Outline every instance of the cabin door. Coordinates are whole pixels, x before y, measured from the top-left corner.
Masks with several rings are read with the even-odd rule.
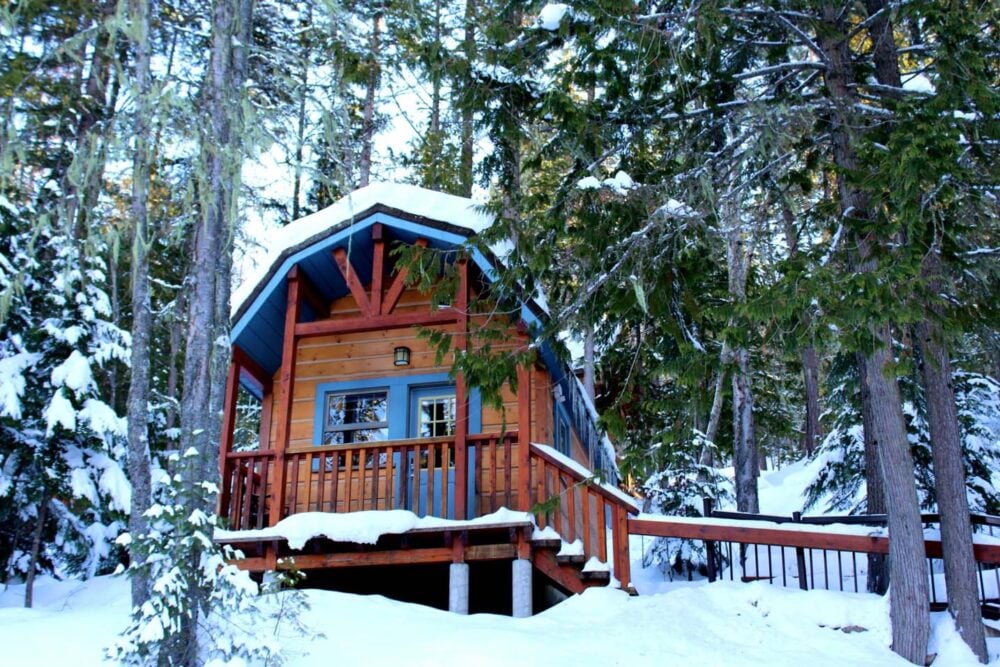
[[[431,515],[454,518],[454,460],[452,447],[446,447],[444,455],[435,456],[433,461],[427,460],[426,453],[419,462],[414,462],[411,454],[409,464],[409,484],[420,484],[418,496],[418,506],[414,509],[412,498],[407,497],[407,508],[421,516]],[[439,385],[435,386],[414,387],[410,391],[409,437],[423,439],[450,439],[455,433],[455,390],[453,385]],[[428,483],[433,475],[433,485]],[[430,495],[428,488],[434,489]],[[428,509],[428,499],[432,504]]]

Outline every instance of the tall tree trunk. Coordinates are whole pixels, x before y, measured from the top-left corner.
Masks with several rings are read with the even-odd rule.
[[[813,344],[805,344],[799,351],[803,372],[806,411],[802,444],[803,452],[808,456],[812,455],[819,443],[821,436],[819,417],[820,413],[819,398],[818,355]],[[782,207],[784,222],[784,230],[789,256],[794,258],[798,253],[798,236],[795,230],[793,213],[788,204],[784,203]],[[812,320],[810,312],[806,308],[801,317],[803,331],[811,332]]]
[[[737,511],[759,513],[759,502],[757,480],[760,473],[753,412],[752,375],[749,350],[742,345],[731,348],[730,357],[734,364],[732,380],[733,428],[733,445]],[[750,255],[750,249],[746,247],[738,216],[738,207],[731,202],[725,206],[730,210],[725,216],[730,227],[726,233],[729,294],[734,305],[745,301]]]
[[[461,196],[471,197],[473,184],[474,154],[474,124],[473,105],[472,100],[463,100],[461,112],[461,137],[460,174]],[[472,78],[472,66],[476,56],[475,30],[476,20],[476,9],[475,0],[466,0],[464,20],[465,26],[464,30],[463,53],[466,60],[464,74],[464,85],[468,95],[474,88]]]
[[[981,662],[986,663],[988,659],[977,587],[977,570],[973,551],[972,534],[962,450],[949,355],[939,321],[940,313],[933,309],[916,328],[934,466],[935,490],[939,511],[946,586],[948,593],[948,608],[962,637]],[[940,289],[940,265],[936,254],[932,252],[925,260],[925,275],[930,292],[937,294]]]
[[[130,30],[134,53],[134,74],[137,110],[134,127],[135,145],[132,181],[132,282],[131,373],[127,409],[128,431],[128,474],[132,489],[128,532],[135,538],[148,530],[148,522],[144,514],[151,504],[151,477],[148,432],[148,409],[150,389],[150,335],[152,324],[150,296],[148,251],[150,243],[148,224],[148,210],[150,166],[151,99],[149,25],[149,0],[129,0]],[[132,607],[138,607],[149,598],[149,576],[142,571],[133,571],[131,581]],[[133,551],[130,555],[134,563],[140,561],[142,555]]]
[[[928,590],[925,569],[924,541],[911,454],[906,434],[899,389],[895,378],[891,331],[887,324],[872,322],[869,326],[872,350],[864,353],[866,369],[865,384],[871,400],[872,438],[877,449],[885,487],[890,539],[890,562],[892,586],[890,597],[893,650],[914,664],[924,664],[930,632]],[[817,31],[817,39],[826,61],[825,82],[833,106],[831,114],[831,134],[835,162],[845,175],[839,182],[842,215],[860,227],[871,226],[857,224],[871,219],[870,203],[865,193],[850,183],[851,174],[857,174],[859,167],[853,133],[852,110],[857,101],[853,89],[853,73],[847,36],[848,32],[840,3],[825,3],[822,8],[822,23]],[[869,232],[854,232],[854,245],[858,250],[856,271],[870,273],[878,269],[873,247],[878,241]]]
[[[308,74],[311,63],[311,50],[308,41],[300,46],[304,51],[302,55],[302,67],[300,71],[300,88],[298,104],[298,115],[297,119],[294,173],[293,179],[292,212],[291,220],[297,220],[301,215],[301,208],[300,201],[301,197],[302,165],[305,140],[306,112],[306,104],[308,96],[309,84]],[[308,2],[307,7],[306,26],[311,26],[313,17],[312,4]]]
[[[204,183],[201,189],[201,217],[195,230],[195,242],[191,268],[181,416],[181,451],[197,451],[194,474],[198,478],[185,481],[190,484],[219,481],[218,458],[224,388],[230,355],[229,336],[229,298],[233,244],[237,215],[243,145],[242,97],[247,51],[252,39],[251,27],[253,0],[216,0],[213,8],[211,52],[205,86],[206,122],[200,160]],[[197,628],[201,611],[208,603],[207,592],[192,582],[188,605],[192,615],[172,643],[165,646],[165,650],[187,662],[197,660],[199,653]],[[214,513],[214,500],[207,499],[197,509],[209,514]],[[192,566],[198,567],[199,552],[192,553]]]
[[[363,112],[361,146],[359,161],[359,175],[358,184],[360,188],[369,185],[375,129],[375,105],[380,76],[380,36],[382,12],[378,11],[373,15],[368,68],[368,77]]]
[[[728,352],[724,344],[722,355],[722,360],[716,379],[712,404],[710,410],[709,419],[705,433],[706,438],[711,445],[706,444],[703,448],[698,462],[703,466],[714,467],[715,463],[714,456],[716,438],[717,438],[724,398],[724,386],[726,375],[725,366],[728,362]]]
[[[865,356],[857,352],[857,368],[860,386],[864,449],[866,492],[866,510],[868,514],[887,514],[883,481],[875,440],[873,436],[872,409],[870,394],[867,389],[867,373]],[[868,564],[867,591],[881,595],[885,594],[889,586],[889,578],[888,559],[883,554],[869,554],[867,558]]]

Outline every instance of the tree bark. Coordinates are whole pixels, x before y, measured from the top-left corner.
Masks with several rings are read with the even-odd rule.
[[[988,659],[980,604],[977,589],[977,569],[973,553],[972,530],[967,495],[964,465],[949,355],[939,322],[940,313],[933,309],[916,327],[934,467],[935,489],[939,511],[946,586],[948,593],[948,607],[960,635],[980,661],[986,663]],[[925,261],[925,274],[931,292],[938,293],[941,284],[938,257],[932,252]]]
[[[195,230],[194,249],[189,277],[188,326],[185,349],[181,419],[181,452],[196,450],[195,479],[185,480],[189,485],[219,481],[218,459],[223,399],[230,354],[229,333],[229,304],[233,241],[238,212],[238,196],[243,149],[242,137],[243,119],[241,114],[247,50],[252,40],[251,27],[253,0],[216,0],[213,10],[211,52],[204,93],[207,114],[200,159],[204,182],[201,188],[201,217]],[[185,662],[196,660],[199,654],[197,630],[200,612],[207,604],[207,592],[195,584],[190,587],[189,608],[193,617],[182,628],[174,642],[163,647]],[[214,513],[214,499],[207,498],[189,510],[199,509],[207,514]],[[197,568],[199,553],[191,554]]]
[[[33,587],[39,558],[41,550],[42,537],[47,514],[48,504],[50,500],[49,494],[45,493],[39,503],[37,522],[32,540],[32,545],[27,575],[25,581],[25,587],[24,608],[30,608],[33,606]]]
[[[906,434],[901,399],[895,376],[890,326],[873,321],[868,325],[872,350],[864,352],[866,371],[865,384],[871,400],[872,439],[878,451],[887,502],[892,587],[890,598],[893,650],[914,664],[923,664],[926,659],[929,634],[929,607],[923,534],[913,472],[913,462]],[[859,168],[851,111],[857,101],[853,91],[853,74],[846,25],[840,3],[824,3],[817,39],[826,61],[825,80],[827,90],[833,105],[831,113],[831,135],[835,162],[845,175],[839,179],[840,205],[846,224],[852,220],[865,222],[871,219],[870,203],[866,194],[849,181]],[[872,234],[854,232],[853,239],[858,254],[855,271],[872,272],[878,269],[873,247],[878,241]]]
[[[732,347],[730,357],[734,364],[732,380],[733,428],[733,446],[737,511],[755,513],[759,512],[759,502],[757,480],[759,473],[759,456],[757,448],[753,410],[752,375],[749,351],[744,345]],[[729,294],[734,304],[745,302],[746,284],[750,258],[750,251],[745,244],[735,205],[731,205],[732,210],[727,216],[730,227],[726,233]]]
[[[148,224],[148,209],[150,169],[150,135],[151,127],[149,17],[149,0],[129,0],[130,30],[134,53],[134,74],[137,110],[134,128],[135,144],[133,163],[131,214],[132,218],[132,282],[131,297],[133,316],[131,331],[131,372],[127,408],[128,434],[128,474],[132,489],[129,523],[129,531],[134,539],[148,530],[148,522],[144,514],[151,504],[151,476],[148,431],[148,409],[150,389],[150,334],[152,323],[150,296],[148,251],[150,243]],[[142,605],[149,597],[149,575],[140,569],[131,572],[131,596],[133,608]],[[133,563],[141,561],[142,555],[132,550],[130,554]]]
[[[473,185],[474,153],[474,124],[473,105],[471,100],[465,100],[462,105],[461,114],[460,195],[471,198]],[[475,0],[466,0],[464,20],[465,26],[463,49],[466,61],[465,78],[464,84],[466,88],[467,94],[474,89],[472,78],[472,64],[476,56],[475,30],[476,12]]]
[[[867,389],[867,373],[864,356],[860,352],[856,356],[861,398],[861,409],[863,430],[866,490],[866,513],[871,514],[887,514],[886,508],[883,478],[873,435],[872,408],[870,395]],[[888,559],[883,554],[868,554],[868,567],[867,588],[868,592],[884,595],[889,587]]]
[[[812,455],[819,443],[821,436],[821,429],[819,420],[820,410],[819,401],[818,356],[815,348],[811,343],[801,347],[799,353],[803,371],[806,413],[804,423],[804,433],[802,443],[803,452],[808,456]],[[784,230],[789,257],[795,257],[798,252],[798,237],[795,231],[794,222],[794,216],[789,206],[785,203],[782,207],[784,222]],[[812,318],[807,308],[802,315],[801,320],[803,331],[811,332]]]
[[[380,78],[380,36],[382,12],[378,11],[373,15],[368,68],[368,78],[363,113],[361,147],[359,159],[359,187],[364,187],[369,184],[375,128],[375,101]]]

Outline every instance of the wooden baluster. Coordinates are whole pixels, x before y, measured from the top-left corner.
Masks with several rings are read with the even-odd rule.
[[[565,539],[562,517],[563,510],[562,483],[562,476],[561,471],[554,467],[552,468],[553,476],[553,494],[557,499],[557,503],[553,511],[553,524],[556,531]]]
[[[243,483],[245,476],[243,469],[244,459],[236,459],[233,466],[233,497],[231,501],[231,516],[230,521],[232,530],[237,530],[241,529],[240,514],[242,507]]]
[[[433,503],[435,486],[435,460],[434,456],[435,448],[433,445],[427,445],[427,496],[425,506],[425,516],[433,516]]]
[[[536,495],[535,504],[543,503],[546,499],[545,488],[545,462],[539,458],[536,461]],[[544,527],[547,523],[547,517],[545,512],[541,512],[537,517],[540,527]]]
[[[598,528],[599,532],[598,539],[598,545],[599,551],[598,556],[600,561],[607,562],[607,525],[606,504],[604,499],[600,497],[598,505]]]
[[[371,448],[372,466],[372,490],[371,497],[372,501],[371,510],[380,510],[378,503],[379,497],[380,459],[381,453],[381,448]]]
[[[271,463],[269,458],[264,457],[261,462],[261,481],[260,492],[258,498],[258,509],[256,521],[256,528],[260,529],[265,526],[265,518],[268,514],[267,499],[269,498],[268,489],[268,485],[270,481],[270,474]]]
[[[253,459],[246,459],[246,475],[244,485],[243,504],[241,514],[240,526],[245,529],[251,527],[251,503],[254,485],[253,481],[254,473],[254,463]]]
[[[481,439],[475,444],[474,493],[474,511],[476,516],[480,516],[487,513],[483,497],[485,493],[485,473],[483,467],[483,448],[489,446],[489,439]]]
[[[306,462],[305,473],[305,481],[304,485],[305,501],[303,507],[303,511],[310,511],[311,507],[313,494],[312,489],[312,485],[314,478],[312,470],[313,470],[314,453],[309,453],[303,456]]]
[[[289,500],[288,516],[297,513],[297,506],[299,479],[299,469],[300,455],[296,454],[292,456],[291,464],[292,468],[290,493],[288,494]]]
[[[396,494],[395,486],[397,481],[394,477],[394,459],[396,448],[390,446],[387,450],[386,473],[386,509],[396,509],[394,501]]]
[[[319,456],[318,467],[318,496],[316,510],[320,512],[324,511],[325,498],[326,466],[327,454],[324,453]]]
[[[592,541],[590,516],[591,512],[591,494],[589,486],[581,487],[581,496],[583,503],[582,517],[583,527],[583,539],[584,555],[588,558],[593,555],[593,550],[590,545]]]
[[[571,542],[577,538],[576,525],[576,487],[572,478],[567,478],[568,488],[567,487],[568,504],[567,508],[568,528],[569,535],[567,539]]]
[[[512,474],[513,464],[513,439],[509,434],[503,437],[504,449],[504,506],[513,509],[514,507]],[[523,511],[528,511],[531,507],[525,507]],[[530,482],[530,471],[529,473],[529,484]]]
[[[352,499],[353,458],[353,451],[349,449],[343,452],[345,460],[345,499],[344,512],[348,513],[352,511],[351,505]]]
[[[500,448],[498,440],[493,440],[491,450],[491,464],[490,468],[491,474],[491,512],[495,511],[499,508],[498,497],[499,480],[498,479],[498,455]]]
[[[444,442],[440,444],[441,456],[441,479],[440,483],[441,489],[440,517],[448,518],[450,505],[448,500],[449,478],[451,468],[452,444],[448,442]]]
[[[342,455],[338,452],[331,452],[331,467],[330,486],[331,484],[330,500],[331,504],[330,511],[334,513],[340,512],[339,505],[339,495],[340,461]]]

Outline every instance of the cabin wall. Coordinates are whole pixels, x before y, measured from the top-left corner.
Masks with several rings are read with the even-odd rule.
[[[436,364],[436,351],[426,339],[419,336],[417,327],[412,327],[361,333],[314,337],[301,340],[296,351],[296,366],[289,445],[293,449],[319,444],[315,426],[316,411],[322,404],[323,385],[333,382],[346,386],[354,382],[361,384],[382,378],[392,382],[409,377],[450,372],[450,358],[443,359],[441,366]],[[502,391],[503,409],[484,404],[481,408],[480,428],[469,432],[494,433],[517,430],[519,417],[517,396],[506,385]],[[411,288],[404,291],[394,312],[401,313],[431,309],[430,296]],[[546,424],[551,422],[551,401],[542,411],[532,406],[532,438],[545,442]],[[331,307],[330,319],[356,318],[360,312],[353,298],[348,296],[334,302]],[[270,431],[267,441],[271,449],[277,448],[278,401],[273,401]],[[493,350],[513,349],[526,343],[526,337],[511,327],[509,345],[493,343]],[[410,366],[394,367],[394,349],[398,346],[405,346],[411,349]],[[548,392],[548,373],[540,370],[540,378],[533,383],[537,394]],[[279,384],[280,368],[273,377],[276,392]],[[477,324],[475,316],[470,322],[470,331],[475,332]]]

